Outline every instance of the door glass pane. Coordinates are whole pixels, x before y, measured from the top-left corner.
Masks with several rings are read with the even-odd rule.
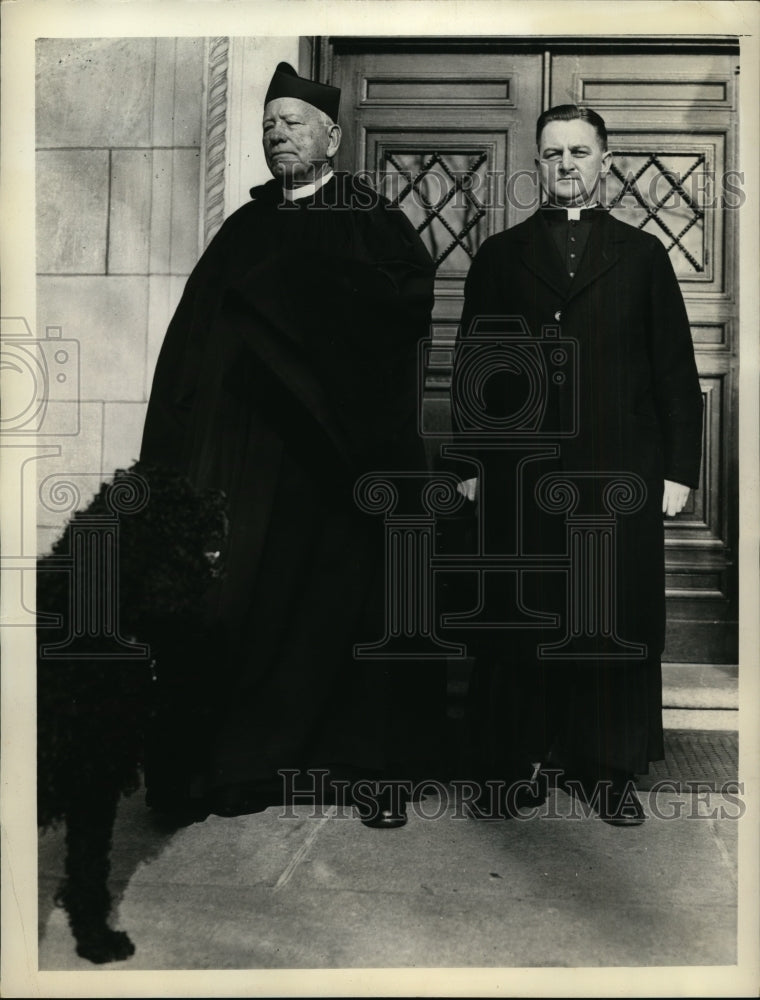
[[[383,152],[381,193],[402,208],[419,233],[440,272],[466,271],[472,258],[486,235],[486,208],[484,204],[488,156],[485,150],[466,151],[391,149],[386,148]]]
[[[626,151],[615,155],[605,186],[605,201],[616,217],[629,224],[657,236],[668,250],[676,273],[679,277],[692,277],[705,271],[705,230],[706,156],[700,153],[662,153],[643,151]]]

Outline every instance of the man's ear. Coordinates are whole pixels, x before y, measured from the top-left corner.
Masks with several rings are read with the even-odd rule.
[[[608,173],[612,164],[612,155],[611,151],[607,150],[603,155],[602,162],[600,170],[600,176],[605,177]]]
[[[548,194],[545,187],[541,161],[538,154],[534,157],[534,161],[536,172],[536,178],[537,190],[539,193]]]
[[[342,136],[342,131],[339,125],[334,124],[329,127],[328,141],[328,145],[326,154],[329,159],[336,154],[340,144]]]

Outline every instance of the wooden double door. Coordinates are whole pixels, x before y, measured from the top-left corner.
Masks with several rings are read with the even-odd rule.
[[[311,40],[304,45],[301,69],[342,88],[340,169],[369,171],[387,197],[398,202],[416,226],[437,264],[436,299],[433,321],[434,349],[427,354],[425,420],[431,429],[446,428],[453,345],[461,312],[464,282],[472,257],[484,239],[532,214],[539,200],[535,174],[535,121],[543,108],[571,102],[592,107],[606,119],[614,160],[603,197],[617,218],[657,235],[667,247],[688,307],[704,398],[704,457],[701,480],[685,511],[665,526],[668,635],[665,658],[672,661],[737,662],[736,583],[737,486],[736,411],[738,209],[742,200],[736,161],[738,43],[730,39],[662,45],[630,39],[578,45],[569,40],[412,38],[394,39],[336,37]]]

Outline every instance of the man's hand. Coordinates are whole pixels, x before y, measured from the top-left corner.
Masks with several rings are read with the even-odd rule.
[[[690,488],[684,485],[672,481],[664,480],[664,486],[662,508],[663,513],[669,516],[675,516],[684,508],[690,492]]]
[[[458,484],[457,487],[458,492],[467,498],[468,500],[473,501],[477,498],[478,486],[478,479],[477,478],[472,478]]]

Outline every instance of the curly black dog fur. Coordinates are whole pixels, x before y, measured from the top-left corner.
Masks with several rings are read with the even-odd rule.
[[[135,951],[128,935],[108,927],[111,900],[107,884],[113,829],[119,798],[138,789],[155,701],[156,674],[198,631],[203,601],[216,570],[208,554],[222,550],[226,528],[223,497],[215,491],[196,491],[188,481],[170,472],[137,464],[129,470],[118,470],[112,483],[103,484],[91,503],[72,517],[50,555],[37,561],[38,644],[38,825],[44,829],[63,821],[66,826],[65,879],[56,899],[66,910],[79,955],[97,964],[127,958]],[[105,561],[96,565],[82,549],[84,537],[100,531]],[[83,627],[83,595],[101,609],[95,627]],[[108,565],[115,566],[112,580],[103,574]],[[116,627],[123,640],[113,639]]]

